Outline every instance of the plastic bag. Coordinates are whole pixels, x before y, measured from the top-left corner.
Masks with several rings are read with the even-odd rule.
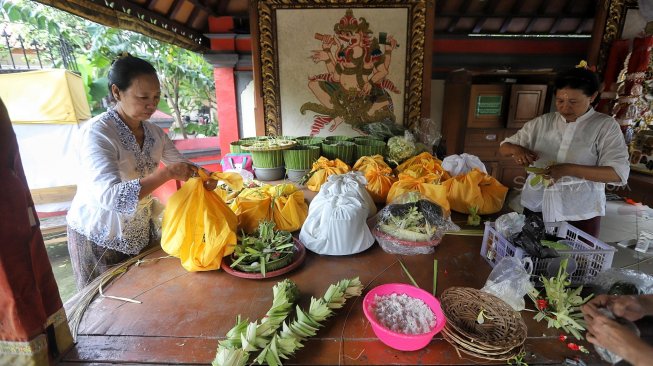
[[[529,256],[539,258],[556,258],[560,256],[554,248],[543,246],[541,241],[545,238],[545,225],[542,219],[537,215],[529,215],[526,219],[521,231],[508,239],[511,243],[524,249]]]
[[[451,176],[456,176],[466,174],[475,168],[487,174],[487,171],[485,166],[482,162],[477,156],[465,153],[458,155],[452,155],[448,156],[443,159],[442,164],[443,169],[447,171]]]
[[[373,228],[373,233],[382,248],[388,253],[412,255],[432,253],[447,231],[456,231],[460,228],[451,221],[448,213],[439,205],[418,192],[409,192],[398,197],[380,211],[369,223]]]
[[[320,191],[311,202],[307,218],[301,229],[299,237],[306,248],[318,254],[335,255],[348,255],[362,252],[373,245],[374,239],[366,223],[367,219],[376,213],[376,206],[365,188],[365,178],[358,172],[351,172],[346,174],[329,176],[328,180],[322,187]]]
[[[426,146],[426,151],[431,152],[433,151],[433,146],[435,146],[439,143],[442,136],[439,129],[439,126],[436,122],[429,118],[421,118],[418,123],[417,123],[413,132],[418,142]]]
[[[525,223],[526,216],[515,212],[511,212],[506,214],[502,215],[496,219],[495,223],[495,227],[498,233],[500,234],[505,238],[509,238],[518,233],[521,232],[523,227]]]
[[[488,175],[477,169],[474,169],[466,174],[457,176],[443,182],[442,185],[447,188],[447,195],[452,210],[462,213],[469,214],[472,207],[478,208],[477,213],[481,215],[492,214],[500,211],[503,206],[508,191],[508,187],[504,186],[492,176]]]
[[[524,297],[533,287],[530,278],[533,268],[533,264],[530,258],[524,258],[523,261],[515,257],[506,257],[501,259],[493,269],[481,291],[494,295],[508,303],[516,312],[525,309],[525,302]]]
[[[594,292],[598,294],[603,294],[607,293],[615,295],[629,295],[624,291],[632,286],[625,285],[631,285],[641,294],[653,294],[653,276],[649,274],[636,270],[626,269],[611,268],[597,274],[589,283],[594,287]]]
[[[237,241],[236,233],[238,221],[237,217],[224,202],[216,191],[206,191],[203,183],[210,178],[203,170],[199,169],[200,178],[193,178],[184,183],[181,188],[170,197],[163,217],[161,247],[168,254],[180,258],[182,266],[189,271],[206,271],[220,268],[222,257],[232,253]],[[242,185],[242,180],[237,173],[213,173],[210,177],[217,180],[224,180],[234,184],[234,189],[239,189],[238,184]]]

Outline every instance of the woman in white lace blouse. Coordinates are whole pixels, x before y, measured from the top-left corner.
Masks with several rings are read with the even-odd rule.
[[[137,254],[150,244],[155,244],[158,239],[159,227],[157,218],[164,207],[150,195],[154,190],[170,180],[186,180],[195,175],[197,168],[184,158],[161,128],[147,121],[155,111],[161,97],[160,84],[154,67],[146,61],[129,55],[124,55],[113,62],[108,75],[110,95],[115,101],[115,107],[87,122],[80,143],[80,168],[81,176],[76,195],[67,216],[68,230],[68,246],[78,289],[82,288],[110,267]],[[159,167],[161,161],[165,166]]]
[[[592,108],[591,103],[598,96],[599,81],[596,75],[588,69],[578,67],[558,74],[554,82],[556,112],[544,114],[528,122],[514,135],[505,139],[501,144],[499,151],[501,155],[512,157],[519,165],[545,168],[544,176],[551,184],[532,182],[536,175],[531,172],[522,188],[521,201],[526,213],[532,212],[541,213],[545,222],[566,221],[593,236],[598,236],[601,216],[605,215],[605,184],[625,185],[629,174],[628,150],[619,126],[615,119]]]

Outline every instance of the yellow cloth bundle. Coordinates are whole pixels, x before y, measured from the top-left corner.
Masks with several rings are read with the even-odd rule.
[[[452,177],[442,167],[442,161],[427,152],[424,152],[411,158],[399,165],[396,170],[399,174],[408,171],[414,171],[418,177],[427,175],[431,173],[436,174],[439,178],[439,182],[444,181]]]
[[[508,189],[493,177],[483,172],[476,168],[465,174],[460,175],[443,182],[442,186],[446,186],[448,199],[452,209],[458,212],[470,214],[470,207],[478,207],[478,214],[491,214],[500,211],[503,206]]]
[[[304,197],[304,193],[291,183],[285,183],[277,185],[265,185],[261,187],[251,188],[244,189],[234,200],[231,205],[231,209],[238,216],[238,229],[250,234],[258,228],[260,220],[272,220],[276,223],[276,230],[293,231],[299,230],[305,221],[308,214],[308,206],[305,201]]]
[[[375,155],[373,156],[364,156],[359,159],[354,166],[353,170],[363,173],[367,181],[366,188],[375,203],[382,203],[386,202],[387,195],[397,178],[392,175],[392,169],[386,164],[381,155]]]
[[[320,157],[313,165],[310,178],[307,182],[306,187],[312,191],[318,192],[329,176],[335,174],[344,174],[350,171],[349,166],[345,163],[338,159],[330,160],[324,157]]]
[[[170,197],[163,217],[161,246],[165,252],[173,256],[180,258],[182,266],[189,271],[207,271],[219,268],[223,257],[232,253],[237,241],[236,233],[238,221],[236,216],[223,201],[218,192],[205,190],[203,183],[210,177],[203,170],[199,169],[200,178],[194,178],[184,183],[182,187]],[[238,173],[212,173],[210,178],[227,182],[234,189],[242,189],[242,179]]]
[[[447,216],[450,212],[450,206],[447,197],[447,189],[443,185],[434,183],[439,180],[439,175],[432,173],[423,176],[419,176],[413,171],[407,170],[406,172],[399,174],[398,181],[393,184],[387,196],[386,203],[390,204],[398,197],[407,192],[419,192],[425,197],[431,201],[436,203],[441,206]]]

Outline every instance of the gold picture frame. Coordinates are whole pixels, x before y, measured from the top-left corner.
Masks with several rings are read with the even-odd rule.
[[[429,46],[426,42],[428,16],[432,16],[434,0],[307,0],[300,2],[285,0],[254,0],[252,9],[254,77],[256,94],[257,130],[263,130],[266,135],[358,135],[361,126],[377,119],[389,119],[410,128],[419,121],[422,112],[423,94],[425,87],[425,59],[430,64]],[[385,77],[377,77],[385,73],[378,71],[384,68],[386,72]]]
[[[604,72],[608,57],[610,47],[613,41],[621,38],[622,32],[628,11],[632,9],[638,9],[638,0],[613,0],[609,2],[609,7],[606,15],[606,19],[598,54],[597,66],[597,70],[600,74]]]

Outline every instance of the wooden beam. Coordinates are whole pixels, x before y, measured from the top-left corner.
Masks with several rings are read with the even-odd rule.
[[[557,33],[557,29],[558,29],[562,21],[562,19],[566,17],[567,16],[562,16],[558,15],[555,20],[552,26],[551,25],[550,33],[553,34]],[[562,14],[568,14],[571,12],[572,4],[572,0],[567,0],[563,9]]]
[[[125,0],[118,0],[95,2],[84,0],[70,0],[66,1],[52,0],[34,0],[41,3],[110,27],[129,30],[143,34],[161,41],[174,44],[192,51],[206,51],[208,47],[208,39],[200,33],[177,22],[173,21],[138,4]]]
[[[539,19],[540,15],[543,15],[545,11],[548,4],[548,0],[541,0],[540,5],[534,14],[531,14],[531,18],[525,30],[524,29],[524,33],[528,34],[531,32],[532,28],[534,25],[536,20]]]
[[[457,15],[451,17],[451,22],[449,27],[447,31],[451,33],[454,32],[456,26],[461,17],[460,14],[466,14],[465,12],[469,7],[471,0],[464,0],[459,8],[458,7]]]
[[[513,18],[513,15],[508,15],[510,16],[506,16],[500,28],[499,33],[505,33]],[[516,14],[520,13],[520,10],[522,5],[522,1],[520,0],[516,0],[513,4],[513,5],[510,11],[510,14]]]

